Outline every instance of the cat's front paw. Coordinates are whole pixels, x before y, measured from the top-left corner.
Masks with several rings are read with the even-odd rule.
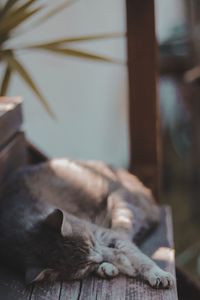
[[[157,268],[151,268],[153,269],[149,270],[148,274],[146,277],[147,280],[152,287],[157,288],[171,288],[175,283],[175,278],[169,273]]]
[[[97,270],[97,273],[100,277],[105,278],[112,278],[118,275],[119,273],[119,272],[118,268],[113,265],[113,264],[105,262],[101,263],[103,264],[100,264]]]

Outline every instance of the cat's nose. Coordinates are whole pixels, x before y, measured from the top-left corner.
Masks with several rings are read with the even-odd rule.
[[[102,254],[97,251],[93,250],[89,257],[89,258],[92,262],[99,263],[103,261],[103,257]]]

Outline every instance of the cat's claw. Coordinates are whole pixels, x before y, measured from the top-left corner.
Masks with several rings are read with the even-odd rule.
[[[174,278],[170,273],[163,271],[159,269],[160,270],[154,270],[154,269],[149,271],[148,276],[146,276],[146,278],[150,285],[155,288],[169,288],[173,287],[175,283],[175,279]]]
[[[103,262],[98,268],[97,272],[99,276],[101,276],[103,278],[109,278],[107,277],[111,278],[116,276],[120,273],[119,272],[118,268],[113,265],[113,264],[105,262]]]

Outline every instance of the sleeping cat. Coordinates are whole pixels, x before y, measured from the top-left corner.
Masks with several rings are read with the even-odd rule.
[[[85,162],[62,159],[54,159],[34,166],[27,166],[18,171],[7,184],[0,200],[0,257],[1,261],[14,267],[24,275],[27,283],[48,279],[59,280],[69,280],[82,279],[93,271],[101,277],[112,278],[121,273],[134,277],[140,276],[152,286],[165,288],[170,287],[175,283],[172,275],[162,270],[149,258],[142,253],[132,241],[136,241],[140,233],[146,230],[159,221],[159,210],[153,199],[150,191],[134,176],[124,170],[112,168],[102,162],[92,161]]]

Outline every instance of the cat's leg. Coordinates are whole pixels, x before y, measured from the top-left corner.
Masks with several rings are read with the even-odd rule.
[[[160,218],[160,210],[150,189],[145,186],[139,179],[139,178],[124,169],[117,169],[116,172],[117,179],[120,181],[124,188],[131,192],[133,196],[132,201],[134,205],[135,205],[139,204],[142,208],[148,217],[149,221],[150,222],[155,224],[159,222]]]
[[[131,201],[137,201],[136,195],[134,200],[132,192],[131,194],[124,189],[120,189],[111,194],[108,198],[108,211],[110,215],[111,221],[111,228],[114,230],[106,233],[103,241],[109,246],[109,239],[113,247],[121,251],[122,254],[126,256],[129,260],[133,269],[133,273],[138,275],[142,277],[149,282],[151,286],[155,286],[168,287],[172,286],[174,279],[172,275],[162,270],[148,257],[141,252],[131,241],[132,237],[136,234],[137,226],[137,222],[135,222],[137,217],[131,209]],[[143,219],[139,219],[139,223],[143,223],[156,220],[158,221],[159,217],[158,207],[152,203],[148,203],[148,198],[144,199],[139,197],[141,202],[142,207],[139,212],[143,215]],[[139,185],[138,196],[139,194],[139,189],[142,192],[143,187]],[[116,231],[116,238],[114,237],[115,235],[112,231]],[[156,213],[154,218],[153,213]],[[147,196],[146,191],[145,192],[145,196]]]
[[[133,268],[136,274],[137,275],[141,277],[145,280],[148,281],[151,286],[154,287],[168,288],[173,286],[175,281],[174,277],[169,273],[164,271],[152,260],[147,256],[141,252],[141,250],[132,243],[128,241],[121,240],[117,240],[115,245],[117,249],[121,251],[130,261]]]
[[[125,237],[130,239],[131,240],[134,235],[134,227],[135,217],[133,212],[131,209],[130,204],[126,201],[127,199],[127,194],[129,194],[130,193],[123,189],[119,189],[110,194],[107,200],[107,214],[109,215],[110,221],[110,228],[115,231],[119,232],[121,234]]]
[[[149,257],[142,253],[140,249],[134,244],[124,237],[124,239],[117,233],[111,230],[96,229],[95,235],[99,243],[100,251],[102,253],[104,262],[108,262],[115,266],[119,271],[119,272],[127,275],[133,277],[137,276],[141,277],[149,283],[152,287],[156,287],[167,288],[173,286],[174,282],[174,277],[169,273],[164,271],[157,266],[155,262],[150,259]]]
[[[129,260],[120,250],[111,248],[104,246],[100,245],[100,251],[102,255],[103,259],[102,263],[98,265],[95,271],[98,275],[104,278],[107,277],[114,277],[118,275],[120,273],[133,277],[136,275],[130,261]]]
[[[144,192],[142,187],[139,186],[138,190],[134,193],[122,188],[116,190],[109,195],[107,201],[107,214],[110,220],[110,228],[113,230],[118,232],[127,238],[137,243],[141,241],[152,228],[157,224],[159,219],[160,213],[159,207],[148,198],[148,193]]]

